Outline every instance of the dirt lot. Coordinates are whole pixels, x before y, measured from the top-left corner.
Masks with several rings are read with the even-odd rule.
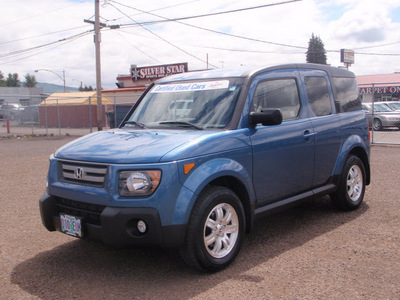
[[[235,263],[222,272],[214,274],[199,274],[188,270],[175,252],[156,249],[111,250],[100,245],[78,240],[60,233],[48,233],[41,223],[38,208],[38,200],[44,191],[49,155],[72,138],[44,140],[44,139],[0,140],[0,183],[1,187],[0,238],[0,299],[192,299],[400,299],[400,148],[372,147],[372,164],[373,180],[366,193],[365,202],[358,211],[347,213],[335,212],[327,198],[307,202],[296,208],[257,221],[255,229],[248,236]]]

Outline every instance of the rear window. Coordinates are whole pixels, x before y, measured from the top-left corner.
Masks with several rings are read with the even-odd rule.
[[[326,79],[323,77],[308,76],[303,79],[305,79],[306,89],[310,105],[312,109],[316,116],[321,116],[330,115],[332,112],[331,102],[329,94],[328,85]]]
[[[336,77],[332,79],[335,88],[336,94],[336,102],[340,113],[341,112],[345,112],[358,110],[362,110],[361,102],[361,98],[359,94],[357,84],[355,78],[344,78]]]

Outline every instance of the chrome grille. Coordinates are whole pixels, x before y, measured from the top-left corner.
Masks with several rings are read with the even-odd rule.
[[[107,171],[107,165],[102,165],[86,163],[69,162],[61,161],[60,164],[60,179],[64,181],[71,182],[78,184],[88,185],[103,186],[105,178]]]

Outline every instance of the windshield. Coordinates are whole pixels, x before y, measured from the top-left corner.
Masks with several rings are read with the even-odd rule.
[[[374,110],[377,112],[391,112],[394,111],[390,108],[382,104],[375,104],[374,106]]]
[[[400,110],[400,103],[388,103],[387,105],[391,108],[395,110]]]
[[[146,95],[141,101],[127,122],[125,126],[135,126],[135,124],[141,124],[147,128],[162,127],[186,127],[192,129],[221,129],[228,126],[232,118],[242,86],[244,79],[221,79],[223,80],[200,81],[196,81],[162,84],[156,84]]]

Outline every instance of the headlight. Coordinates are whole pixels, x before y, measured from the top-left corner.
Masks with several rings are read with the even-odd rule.
[[[120,172],[119,179],[119,194],[122,196],[146,196],[151,194],[155,191],[159,184],[161,179],[161,171],[157,170],[152,170],[150,171],[124,171]]]

